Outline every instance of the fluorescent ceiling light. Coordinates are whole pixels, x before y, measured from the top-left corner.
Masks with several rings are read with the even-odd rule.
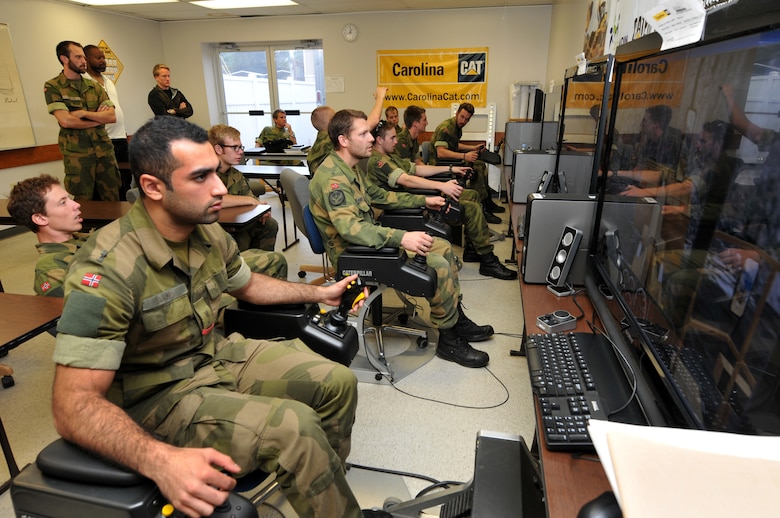
[[[174,3],[179,0],[71,0],[72,2],[94,6],[106,6],[121,5],[144,4],[169,3]]]
[[[299,5],[297,3],[291,0],[200,0],[198,1],[189,1],[192,4],[211,9],[230,9],[253,8]]]

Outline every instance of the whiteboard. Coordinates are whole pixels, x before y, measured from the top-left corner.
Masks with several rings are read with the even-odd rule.
[[[0,150],[30,147],[35,145],[35,140],[25,99],[13,51],[9,28],[7,24],[0,23]]]

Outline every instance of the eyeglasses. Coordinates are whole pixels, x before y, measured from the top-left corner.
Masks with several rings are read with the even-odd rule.
[[[234,150],[234,152],[242,151],[246,148],[242,145],[226,145],[222,144],[222,147],[225,148],[229,148]]]

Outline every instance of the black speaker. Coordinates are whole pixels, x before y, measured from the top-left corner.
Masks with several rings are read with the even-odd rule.
[[[581,230],[566,225],[559,241],[549,270],[546,278],[549,285],[556,287],[564,287],[565,285],[583,235]]]

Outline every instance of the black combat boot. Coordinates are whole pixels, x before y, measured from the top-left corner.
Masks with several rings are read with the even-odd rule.
[[[480,263],[479,274],[485,276],[492,277],[503,280],[510,280],[517,279],[517,272],[506,267],[501,263],[493,252],[491,252],[479,256]]]
[[[463,262],[480,262],[481,260],[480,255],[477,253],[473,244],[470,240],[466,239],[464,246],[463,258]]]
[[[453,329],[468,342],[478,342],[488,340],[494,333],[493,327],[489,325],[479,326],[467,317],[464,313],[461,302],[458,305],[458,311],[459,317]]]
[[[487,223],[492,224],[498,224],[503,221],[497,216],[490,211],[489,211],[484,202],[483,201],[482,206],[483,215]]]
[[[454,328],[450,329],[440,329],[436,353],[439,357],[448,361],[452,361],[465,367],[474,368],[478,368],[486,366],[489,361],[489,355],[485,352],[474,349],[462,335]]]
[[[483,206],[488,212],[493,213],[504,213],[506,210],[506,208],[498,205],[493,201],[491,196],[488,196],[483,202]]]

